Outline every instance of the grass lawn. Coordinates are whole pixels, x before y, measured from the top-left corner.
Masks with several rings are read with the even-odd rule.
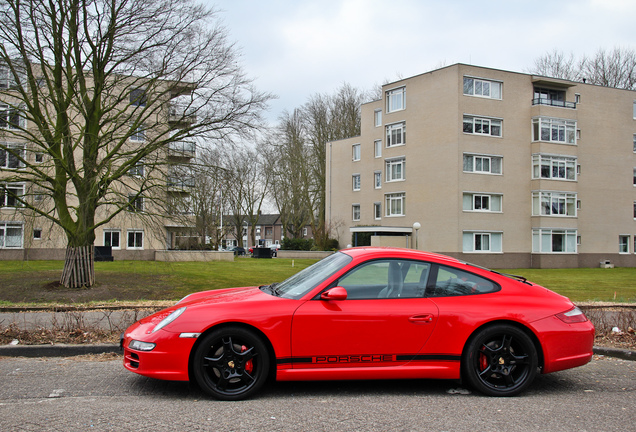
[[[192,292],[238,286],[262,285],[281,281],[300,270],[312,264],[316,260],[266,259],[237,258],[232,262],[187,262],[171,263],[148,261],[120,261],[95,263],[96,285],[89,289],[68,290],[59,285],[63,261],[0,261],[0,305],[23,304],[80,304],[118,301],[122,302],[176,300]],[[575,302],[598,301],[636,302],[636,268],[624,268],[606,269],[508,269],[501,272],[521,275],[528,279],[569,297]]]

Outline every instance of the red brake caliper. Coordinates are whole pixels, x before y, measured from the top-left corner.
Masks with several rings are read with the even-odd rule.
[[[479,360],[480,370],[483,371],[488,368],[488,362],[486,357],[481,351],[479,355],[480,356]]]
[[[249,373],[252,373],[253,371],[253,364],[252,360],[248,360],[248,361],[245,365],[245,371]],[[247,351],[247,348],[244,344],[241,348],[241,352],[243,352]]]

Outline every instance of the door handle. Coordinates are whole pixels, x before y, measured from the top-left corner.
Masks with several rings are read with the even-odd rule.
[[[409,320],[410,322],[418,324],[425,324],[429,323],[433,321],[433,315],[431,314],[418,314],[420,315],[415,315],[410,317]]]

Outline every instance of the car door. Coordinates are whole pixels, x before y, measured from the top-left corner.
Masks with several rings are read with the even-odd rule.
[[[438,316],[437,307],[432,301],[423,297],[429,272],[431,267],[429,263],[408,260],[383,259],[362,263],[331,285],[342,287],[348,292],[345,300],[324,300],[317,298],[306,302],[298,308],[293,317],[291,340],[295,368],[383,366],[395,366],[409,362],[423,347],[435,327]]]

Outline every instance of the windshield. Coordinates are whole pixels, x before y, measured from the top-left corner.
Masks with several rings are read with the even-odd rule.
[[[299,299],[326,279],[348,264],[353,259],[348,255],[337,252],[308,267],[275,286],[275,290],[276,294],[284,298]]]

